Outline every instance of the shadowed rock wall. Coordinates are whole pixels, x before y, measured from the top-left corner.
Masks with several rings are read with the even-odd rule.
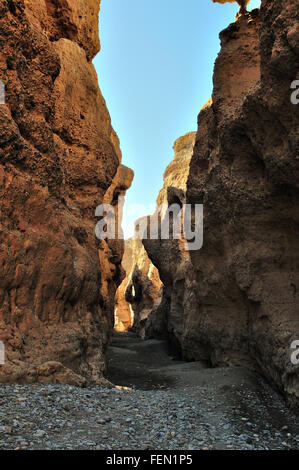
[[[291,363],[291,343],[299,338],[299,242],[298,179],[299,173],[298,146],[299,108],[291,103],[291,83],[298,78],[299,63],[298,8],[297,2],[284,0],[263,0],[260,12],[256,10],[249,16],[243,16],[221,33],[221,51],[215,63],[213,98],[198,116],[198,130],[187,183],[186,202],[191,204],[204,203],[204,247],[184,255],[178,241],[143,241],[149,256],[159,271],[166,295],[162,314],[165,330],[184,358],[192,360],[208,360],[213,366],[242,365],[257,370],[285,395],[290,405],[299,406],[299,368]]]

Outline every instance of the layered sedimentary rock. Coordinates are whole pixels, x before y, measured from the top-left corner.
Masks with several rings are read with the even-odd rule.
[[[178,241],[174,241],[170,249],[159,241],[144,242],[150,257],[158,269],[167,292],[164,308],[165,330],[185,358],[192,360],[208,360],[213,366],[245,365],[258,371],[285,395],[290,405],[299,406],[299,368],[291,362],[292,342],[299,339],[299,213],[298,209],[299,143],[299,108],[291,102],[291,83],[298,78],[299,63],[298,2],[286,0],[263,0],[260,12],[255,10],[250,17],[242,17],[220,34],[221,50],[215,65],[213,98],[211,103],[200,112],[198,119],[198,130],[187,183],[186,202],[192,204],[204,203],[204,244],[201,250],[182,254]]]
[[[157,270],[150,260],[139,238],[133,238],[125,241],[125,252],[122,264],[126,273],[126,277],[117,291],[115,309],[116,329],[119,331],[134,330],[140,337],[145,338],[145,332],[149,329],[148,320],[149,314],[160,305],[162,294],[162,284]]]
[[[0,226],[0,338],[5,344],[6,364],[0,367],[0,381],[53,381],[83,384],[87,381],[100,382],[104,364],[103,353],[113,320],[113,309],[111,302],[120,279],[123,245],[116,241],[113,246],[95,239],[95,208],[105,200],[114,201],[116,192],[128,188],[132,176],[130,170],[119,169],[121,157],[118,140],[112,127],[109,114],[98,86],[97,76],[91,60],[99,50],[98,26],[99,0],[80,2],[73,0],[2,0],[0,7],[0,78],[6,85],[6,104],[0,106],[0,195],[1,203]]]

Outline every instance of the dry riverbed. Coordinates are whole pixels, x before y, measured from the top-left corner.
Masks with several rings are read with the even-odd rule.
[[[283,400],[257,375],[240,368],[208,369],[204,363],[186,363],[173,360],[168,354],[166,346],[162,341],[149,341],[143,342],[131,335],[116,335],[108,353],[108,378],[115,384],[131,388],[127,390],[119,388],[108,389],[96,387],[82,389],[71,386],[47,385],[0,385],[0,449],[61,449],[136,450],[148,449],[167,450],[216,449],[299,449],[298,417],[286,407]]]

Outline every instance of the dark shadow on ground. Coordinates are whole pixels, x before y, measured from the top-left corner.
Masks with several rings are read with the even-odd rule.
[[[106,378],[114,384],[143,390],[150,390],[173,387],[177,381],[177,376],[173,372],[181,369],[200,368],[206,367],[203,363],[187,363],[182,361],[174,360],[166,341],[160,340],[150,340],[144,341],[139,338],[133,333],[118,333],[114,332],[111,343],[107,352],[107,363]]]

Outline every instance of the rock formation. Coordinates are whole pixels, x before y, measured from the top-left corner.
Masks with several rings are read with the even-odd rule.
[[[121,278],[121,262],[123,243],[97,242],[95,238],[95,208],[105,200],[115,204],[116,195],[129,187],[132,177],[131,171],[120,166],[121,156],[118,139],[112,127],[109,114],[98,86],[97,76],[91,60],[99,50],[98,27],[99,0],[80,2],[73,0],[2,0],[0,7],[0,78],[6,85],[6,105],[0,105],[0,197],[1,203],[0,226],[0,339],[5,343],[6,364],[0,367],[0,382],[14,382],[51,381],[83,384],[89,381],[100,384],[104,363],[103,354],[113,320],[113,297]]]
[[[212,366],[241,365],[258,371],[284,395],[291,406],[299,406],[299,368],[291,362],[291,343],[299,338],[299,241],[298,180],[299,172],[298,107],[291,103],[291,83],[298,78],[299,62],[298,7],[296,2],[285,0],[263,0],[260,11],[254,10],[249,17],[243,16],[221,33],[221,51],[215,63],[213,98],[198,116],[198,130],[187,183],[186,202],[192,204],[204,203],[204,247],[198,251],[183,252],[179,241],[145,240],[144,245],[154,265],[158,268],[164,287],[163,315],[165,330],[184,358],[191,360],[208,360]]]
[[[115,322],[114,327],[116,331],[121,332],[127,331],[131,329],[133,325],[134,321],[134,313],[130,304],[126,299],[126,290],[131,279],[132,272],[134,267],[134,263],[135,259],[138,255],[138,251],[135,247],[135,239],[129,239],[125,241],[125,245],[124,254],[122,260],[122,266],[125,273],[125,277],[117,290],[115,298],[114,317]]]
[[[133,261],[129,274],[125,294],[126,299],[132,306],[134,313],[134,329],[142,338],[165,337],[165,304],[169,297],[168,288],[171,284],[171,274],[169,270],[164,274],[161,264],[166,259],[173,254],[174,245],[173,240],[143,240],[146,250],[151,244],[150,259],[140,240],[136,238],[131,245]],[[190,161],[194,145],[196,134],[191,132],[176,140],[174,144],[174,157],[163,174],[164,184],[157,198],[157,206],[154,217],[163,217],[168,204],[184,202],[187,181]],[[138,220],[137,225],[146,224],[147,218]],[[160,259],[155,260],[155,254]],[[164,286],[163,290],[161,281],[162,279]],[[159,273],[155,266],[159,267]]]
[[[133,329],[138,333],[141,338],[144,338],[150,336],[145,332],[149,329],[148,318],[151,312],[158,308],[161,302],[162,294],[162,285],[157,268],[151,262],[139,238],[134,240],[134,245],[133,252],[135,257],[132,270],[129,278],[129,282],[126,289],[125,296],[126,300],[130,302],[134,313],[134,318]]]
[[[157,270],[150,260],[139,238],[133,238],[125,241],[125,252],[122,263],[123,267],[127,274],[124,280],[118,289],[116,296],[115,314],[117,331],[125,331],[129,329],[134,330],[140,337],[145,338],[146,332],[149,336],[149,330],[148,317],[160,304],[162,296],[162,284]],[[152,321],[153,315],[149,321]]]
[[[181,287],[184,283],[184,279],[189,267],[192,270],[189,253],[185,250],[185,240],[174,240],[172,235],[169,239],[160,239],[156,240],[148,239],[144,239],[143,243],[148,254],[154,265],[158,268],[160,277],[163,284],[163,296],[161,302],[148,316],[145,332],[145,337],[167,337],[177,348],[177,343],[176,335],[173,334],[174,328],[182,328],[183,305],[181,305]],[[165,216],[165,208],[174,204],[181,206],[186,202],[186,193],[190,162],[193,152],[196,136],[196,132],[191,132],[177,139],[173,146],[174,152],[174,157],[164,172],[164,184],[158,195],[156,211],[152,218],[150,218],[150,223],[155,226],[155,221],[158,213],[163,221]],[[174,318],[169,314],[171,303],[176,311]],[[170,226],[171,232],[173,227],[170,220]]]
[[[163,306],[165,299],[162,290],[162,283],[157,269],[151,261],[140,239],[136,237],[125,241],[125,251],[122,264],[127,275],[117,290],[115,308],[115,329],[122,332],[132,328],[143,338],[160,337],[165,337],[164,326]],[[163,174],[164,184],[156,200],[157,205],[156,214],[168,206],[169,201],[176,202],[185,197],[186,186],[189,170],[189,166],[195,141],[196,133],[192,132],[176,140],[174,144],[174,157]],[[153,248],[162,242],[164,249],[164,255],[170,252],[172,248],[172,240],[154,241]],[[142,222],[146,224],[147,217]],[[168,284],[165,279],[164,285]],[[158,257],[161,251],[158,250]],[[141,224],[141,218],[138,223]]]
[[[250,0],[213,0],[214,3],[222,3],[220,4],[228,3],[232,3],[237,2],[239,5],[239,14],[245,14],[246,12],[246,8],[247,6],[250,2]]]
[[[99,256],[102,268],[105,274],[102,280],[101,285],[100,293],[103,304],[103,308],[109,313],[109,332],[114,328],[115,316],[113,312],[115,311],[116,293],[115,289],[123,280],[122,285],[125,280],[126,272],[126,263],[127,257],[125,249],[125,242],[121,239],[99,240]],[[116,219],[116,233],[120,229],[123,237],[122,227],[118,227],[118,220],[121,222],[124,199],[122,202],[117,198],[124,197],[126,191],[131,185],[134,175],[133,171],[121,164],[109,189],[104,197],[104,203],[112,205],[114,207]]]
[[[190,132],[176,140],[173,146],[174,154],[173,160],[169,164],[166,169],[163,176],[163,186],[159,193],[156,203],[158,208],[162,204],[168,205],[169,201],[169,196],[172,187],[175,193],[176,189],[178,193],[186,191],[186,185],[189,173],[189,167],[195,142],[196,134],[195,132]]]

